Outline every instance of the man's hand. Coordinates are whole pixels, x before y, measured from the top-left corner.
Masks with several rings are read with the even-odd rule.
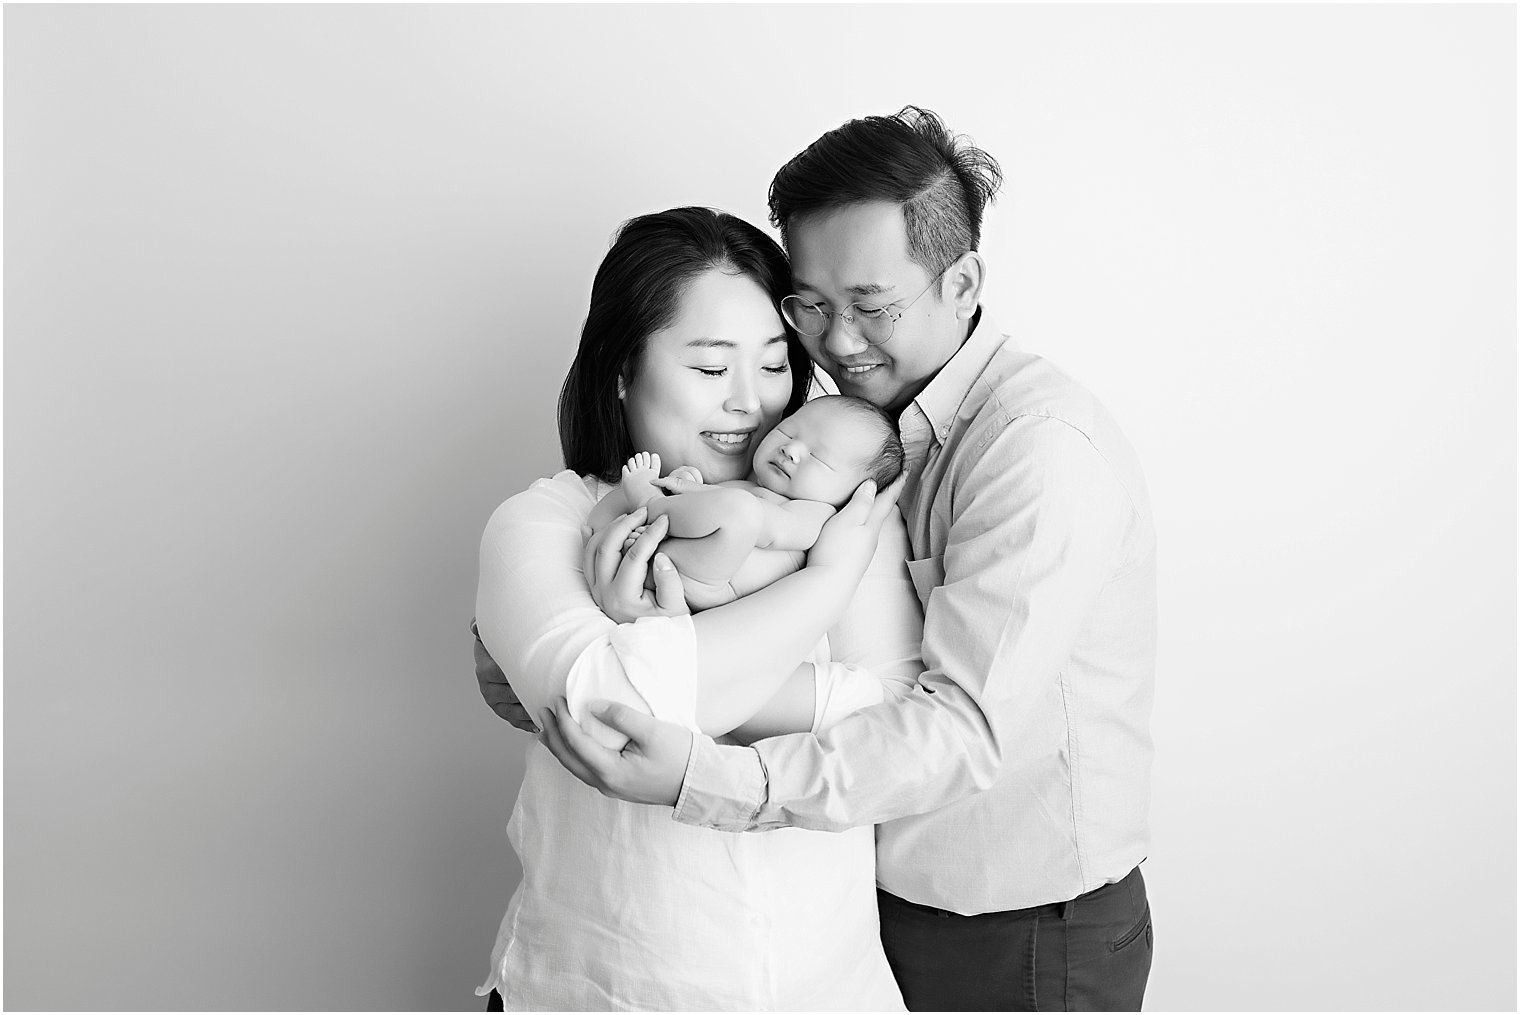
[[[599,745],[570,714],[565,698],[558,698],[553,709],[541,712],[543,731],[540,738],[558,761],[573,775],[606,796],[630,802],[674,806],[679,796],[694,739],[689,730],[654,718],[617,703],[608,704],[588,716],[588,722],[601,724],[629,738],[620,752]]]
[[[684,615],[689,613],[680,577],[666,555],[654,553],[668,530],[668,520],[663,516],[648,524],[624,553],[624,545],[637,527],[645,523],[647,512],[644,507],[619,516],[593,536],[588,530],[583,559],[583,571],[593,599],[604,614],[617,623],[628,623],[643,617]],[[654,591],[644,588],[652,556],[654,560]]]
[[[471,630],[475,637],[474,648],[475,669],[481,693],[487,704],[502,718],[518,729],[533,734],[540,732],[531,715],[522,704],[508,682],[504,673],[489,654],[479,637],[476,625],[472,620]]]

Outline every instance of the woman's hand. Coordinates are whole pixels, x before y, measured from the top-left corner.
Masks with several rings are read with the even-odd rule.
[[[583,571],[593,599],[604,614],[617,623],[630,623],[642,617],[678,616],[689,614],[680,577],[666,555],[655,552],[668,529],[668,519],[663,516],[648,524],[625,552],[624,544],[647,517],[647,509],[641,507],[633,512],[618,516],[599,532],[587,538],[583,558]],[[654,591],[644,587],[653,559]]]
[[[839,568],[859,576],[864,574],[874,554],[882,526],[889,513],[893,511],[904,484],[904,477],[900,475],[887,489],[877,493],[874,481],[867,480],[860,485],[847,503],[825,523],[817,540],[807,556],[807,565]]]

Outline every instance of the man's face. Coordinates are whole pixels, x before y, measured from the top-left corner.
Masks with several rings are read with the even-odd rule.
[[[965,322],[957,318],[955,301],[944,297],[945,279],[932,279],[927,270],[909,257],[906,227],[901,208],[892,202],[870,202],[796,216],[787,228],[794,292],[828,311],[837,311],[854,302],[869,303],[903,312],[886,344],[870,346],[851,325],[835,315],[822,335],[800,337],[810,356],[834,379],[841,393],[862,397],[895,416],[926,386],[938,370],[954,355],[964,337]]]

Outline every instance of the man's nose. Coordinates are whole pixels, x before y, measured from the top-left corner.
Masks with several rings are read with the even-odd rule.
[[[842,314],[836,313],[829,318],[823,338],[823,346],[826,351],[837,357],[849,356],[865,349],[869,345],[854,328],[845,321]]]

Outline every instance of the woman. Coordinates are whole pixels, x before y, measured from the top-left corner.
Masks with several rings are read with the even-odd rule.
[[[809,360],[776,311],[790,279],[781,249],[756,228],[723,213],[688,207],[632,220],[621,230],[597,274],[577,356],[562,391],[559,433],[568,469],[509,500],[495,512],[482,539],[478,623],[481,639],[535,715],[562,694],[581,721],[591,700],[614,699],[709,735],[743,738],[810,729],[911,686],[919,671],[920,617],[905,567],[905,537],[894,513],[872,560],[858,550],[862,510],[845,509],[825,530],[806,567],[763,590],[692,618],[681,603],[632,591],[593,557],[603,548],[615,556],[641,516],[627,515],[586,548],[582,525],[634,449],[658,452],[665,470],[687,464],[713,483],[746,476],[758,441],[807,395]],[[678,825],[667,810],[603,798],[568,774],[541,745],[534,745],[508,830],[524,876],[504,918],[483,993],[498,991],[510,1009],[609,1010],[901,1009],[901,1000],[879,944],[875,906],[873,833],[868,827],[837,835],[789,828],[760,835],[730,834]],[[628,553],[647,556],[661,532],[655,524]]]

